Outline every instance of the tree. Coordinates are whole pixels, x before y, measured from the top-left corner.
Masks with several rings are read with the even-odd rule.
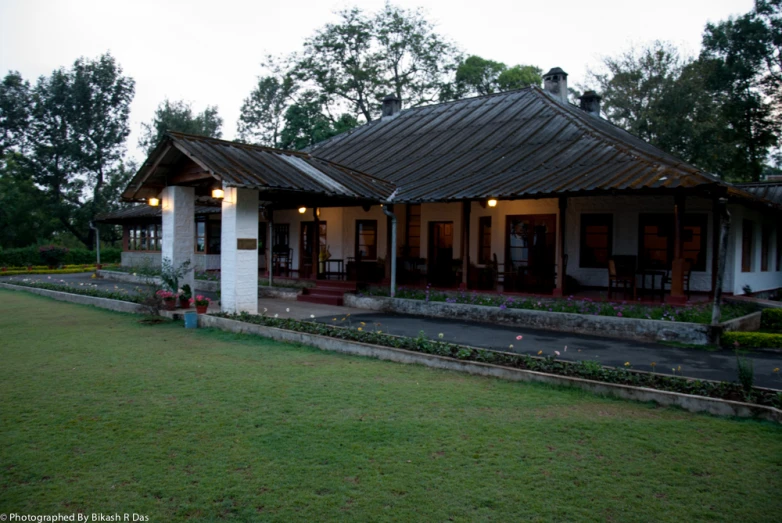
[[[139,146],[144,148],[147,154],[151,153],[159,143],[167,131],[176,131],[191,134],[201,135],[209,137],[218,138],[222,136],[221,128],[223,121],[219,114],[216,106],[208,106],[202,113],[194,114],[191,105],[183,101],[170,101],[166,99],[159,105],[151,122],[142,124],[142,136],[139,141]]]
[[[293,104],[287,109],[284,117],[285,125],[281,133],[280,147],[287,149],[302,149],[358,126],[358,122],[352,115],[344,114],[338,119],[333,122],[323,113],[321,103],[316,93],[309,91],[304,94],[298,103]]]
[[[9,73],[3,82],[1,127],[4,148],[2,175],[7,188],[22,192],[47,211],[61,229],[68,232],[89,248],[94,248],[94,234],[88,224],[96,215],[109,209],[118,195],[116,187],[126,180],[128,173],[119,168],[129,130],[129,107],[134,94],[134,80],[122,75],[122,70],[109,53],[94,60],[79,58],[70,69],[59,68],[48,77],[41,77],[32,88],[16,73]],[[41,195],[45,196],[45,203],[37,199]]]
[[[526,65],[519,65],[509,68],[504,63],[489,60],[473,55],[461,62],[456,69],[454,97],[461,97],[471,95],[486,95],[494,93],[523,88],[532,85],[539,85],[542,81],[542,70],[534,66]]]
[[[420,10],[409,11],[387,4],[382,10],[373,16],[356,7],[338,13],[341,19],[339,23],[327,25],[304,43],[303,57],[291,57],[292,71],[298,80],[309,84],[325,101],[326,110],[334,114],[344,112],[341,108],[346,107],[349,113],[368,122],[374,119],[380,112],[380,102],[384,96],[394,92],[408,106],[417,106],[436,100],[449,81],[458,59],[458,52],[455,47],[434,31],[432,24],[425,20]]]
[[[0,221],[3,225],[0,229],[0,246],[7,248],[24,247],[48,241],[56,231],[60,230],[62,227],[49,208],[49,202],[45,193],[34,183],[32,175],[26,164],[18,153],[8,153],[0,166]]]
[[[243,103],[237,129],[240,140],[273,147],[278,146],[280,141],[280,132],[283,124],[286,108],[292,101],[297,88],[293,78],[289,75],[282,76],[270,76],[260,77],[256,86]]]

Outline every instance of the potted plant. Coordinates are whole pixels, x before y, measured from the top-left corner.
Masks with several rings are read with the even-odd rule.
[[[180,303],[180,308],[184,309],[188,309],[190,307],[190,303],[192,296],[192,292],[191,287],[187,284],[183,285],[178,294]]]
[[[157,290],[156,294],[163,302],[166,310],[176,310],[177,294],[171,292],[166,290]]]
[[[198,295],[192,300],[198,314],[205,314],[211,301],[210,299],[202,295]]]

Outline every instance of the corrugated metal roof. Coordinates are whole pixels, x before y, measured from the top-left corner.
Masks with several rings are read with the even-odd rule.
[[[756,196],[780,205],[782,205],[782,182],[759,182],[755,183],[750,183],[734,184],[739,188]]]
[[[162,214],[162,210],[160,206],[153,207],[145,204],[141,204],[108,213],[104,213],[97,216],[95,221],[102,223],[120,223],[136,219],[161,218]],[[221,207],[196,205],[193,213],[197,215],[210,214],[217,214],[221,213]]]
[[[387,182],[306,153],[282,150],[169,131],[166,137],[151,155],[130,183],[123,196],[127,199],[138,199],[144,184],[159,164],[159,160],[167,155],[173,147],[201,166],[226,186],[258,189],[263,191],[294,192],[383,201],[394,191],[395,187]]]
[[[702,187],[720,185],[718,179],[654,147],[606,121],[590,115],[575,106],[557,100],[536,86],[531,88],[404,110],[391,118],[378,120],[315,145],[309,149],[312,154],[384,179],[398,186],[397,201],[437,201],[466,199],[539,197],[565,194]]]

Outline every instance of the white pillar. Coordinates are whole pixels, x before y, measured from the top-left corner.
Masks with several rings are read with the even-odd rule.
[[[162,216],[162,259],[168,258],[175,269],[180,267],[185,261],[190,261],[191,270],[179,282],[180,289],[186,283],[193,289],[194,283],[194,269],[195,233],[195,217],[194,213],[195,195],[193,187],[171,186],[165,188],[161,194]]]
[[[258,253],[257,249],[258,231],[259,196],[257,190],[228,187],[224,187],[225,194],[222,204],[221,271],[221,307],[223,312],[246,312],[254,314],[258,313]]]

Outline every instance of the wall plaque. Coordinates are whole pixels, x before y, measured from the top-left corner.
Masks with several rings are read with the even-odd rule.
[[[237,250],[257,250],[257,239],[246,239],[239,238],[237,241]]]

